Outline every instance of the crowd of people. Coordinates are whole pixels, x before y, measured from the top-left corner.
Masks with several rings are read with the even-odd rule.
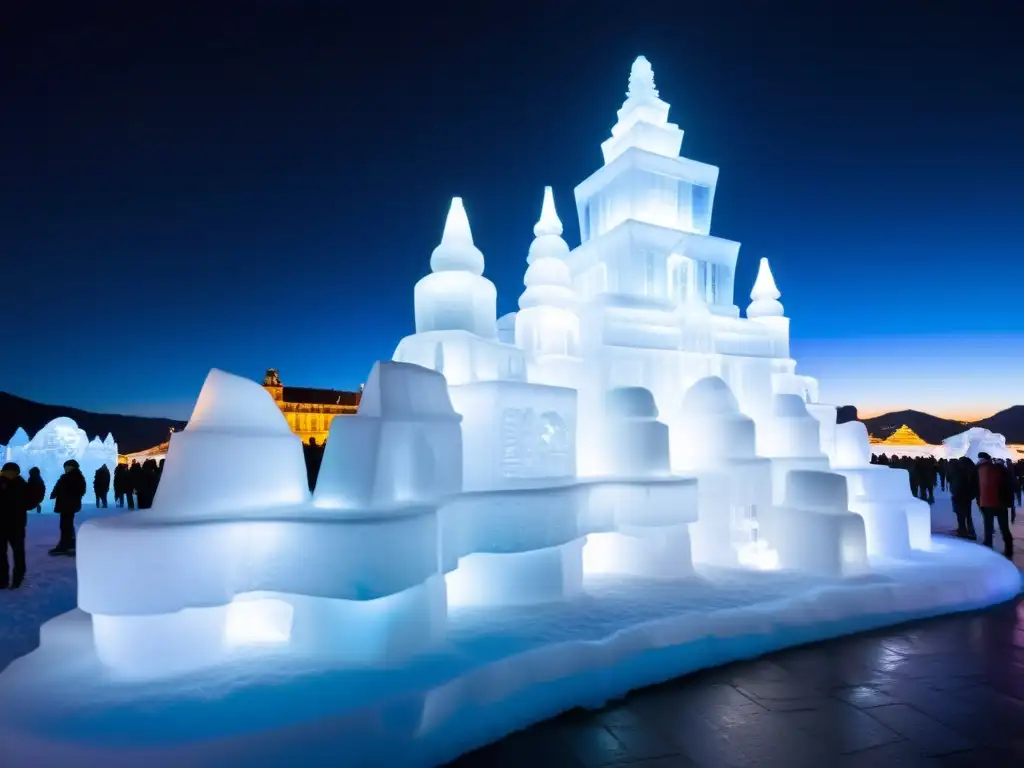
[[[966,456],[955,459],[882,455],[872,457],[872,463],[908,470],[912,495],[933,504],[936,484],[945,492],[948,487],[957,521],[957,536],[977,541],[972,504],[977,504],[983,520],[983,544],[993,547],[994,528],[998,525],[1004,544],[1004,553],[1009,559],[1013,553],[1013,540],[1010,525],[1016,518],[1016,508],[1022,505],[1022,491],[1024,487],[1024,460],[993,459],[989,453],[981,452],[976,463]]]
[[[17,588],[23,584],[26,572],[25,539],[29,511],[41,513],[46,494],[46,487],[38,467],[29,468],[28,479],[22,478],[19,464],[8,462],[0,470],[0,589]],[[147,509],[152,505],[164,464],[150,459],[141,464],[134,462],[130,465],[118,464],[112,475],[105,465],[96,470],[92,483],[97,508],[106,508],[112,481],[116,507]],[[54,503],[54,511],[59,517],[59,542],[47,553],[52,556],[72,556],[76,553],[75,516],[81,509],[87,490],[87,481],[75,459],[64,462],[64,470],[48,496]],[[9,569],[7,552],[10,548],[13,568]]]

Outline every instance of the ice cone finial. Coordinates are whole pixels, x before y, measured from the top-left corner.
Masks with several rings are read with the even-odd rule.
[[[758,273],[750,295],[752,300],[747,310],[747,318],[768,317],[777,317],[785,315],[783,306],[778,300],[781,295],[777,287],[767,258],[761,257]]]
[[[467,215],[461,197],[453,197],[446,219],[440,244],[433,251],[430,262],[432,271],[465,271],[481,276],[485,267],[482,253],[475,247]]]
[[[544,192],[541,215],[534,227],[534,236],[539,237],[545,235],[551,235],[560,236],[563,232],[563,226],[556,212],[553,196],[553,190],[551,186],[546,186]]]
[[[767,258],[763,256],[760,260],[758,273],[753,287],[750,296],[753,301],[766,300],[778,300],[781,296],[776,284]]]
[[[445,222],[441,243],[466,243],[473,246],[473,239],[467,215],[461,197],[453,197]]]
[[[658,98],[658,92],[655,86],[654,76],[652,66],[645,56],[641,55],[636,58],[631,67],[627,95],[627,99],[639,99]]]

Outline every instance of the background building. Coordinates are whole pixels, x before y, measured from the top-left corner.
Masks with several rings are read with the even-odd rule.
[[[336,415],[354,415],[358,408],[361,392],[302,387],[284,386],[276,369],[268,369],[264,378],[263,385],[272,396],[284,415],[293,432],[301,438],[304,443],[322,445],[326,442],[331,422]]]

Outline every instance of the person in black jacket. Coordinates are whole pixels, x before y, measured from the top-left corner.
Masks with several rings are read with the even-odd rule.
[[[96,498],[96,504],[97,508],[108,508],[107,498],[111,482],[111,477],[109,469],[105,465],[101,465],[96,471],[94,475],[93,486]]]
[[[30,502],[29,509],[35,508],[37,514],[41,512],[41,506],[46,497],[46,487],[38,467],[32,467],[29,471],[29,475],[27,480]]]
[[[55,502],[54,509],[60,516],[60,539],[56,547],[49,551],[49,555],[74,555],[76,543],[75,539],[74,518],[76,513],[81,510],[82,501],[87,489],[86,482],[77,461],[71,459],[64,463],[64,474],[59,478],[50,495]]]
[[[973,461],[966,456],[950,461],[947,467],[948,478],[947,479],[952,499],[953,510],[956,515],[958,527],[956,536],[977,540],[973,519],[972,503],[978,492],[977,472]]]
[[[23,582],[26,571],[25,548],[25,535],[27,524],[27,511],[31,507],[27,482],[20,476],[20,467],[12,462],[7,462],[0,470],[0,588],[6,589],[10,583],[11,588],[19,588]],[[7,548],[11,548],[13,563],[13,573],[8,573]]]

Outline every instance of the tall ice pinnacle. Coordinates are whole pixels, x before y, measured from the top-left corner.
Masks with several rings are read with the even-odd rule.
[[[683,135],[678,126],[668,122],[669,105],[661,99],[655,85],[653,69],[645,56],[637,56],[631,67],[626,99],[617,113],[618,120],[612,129],[612,137],[601,144],[606,166],[628,149],[635,147],[656,154],[668,157],[678,157]]]
[[[535,239],[530,247],[527,260],[529,265],[524,276],[525,289],[519,300],[520,311],[516,314],[515,335],[517,346],[535,355],[554,354],[565,356],[575,354],[579,336],[578,298],[572,286],[570,269],[565,259],[569,254],[569,248],[561,236],[562,226],[555,210],[551,186],[545,188],[540,219],[534,227]]]
[[[778,300],[781,296],[777,287],[767,258],[763,257],[760,260],[758,273],[750,295],[752,301],[747,310],[747,318],[781,316],[785,315],[783,306]]]
[[[556,212],[553,197],[553,191],[551,186],[545,186],[542,208],[540,218],[533,228],[535,237],[540,237],[546,235],[562,236],[563,231],[563,226]]]
[[[461,197],[453,197],[447,216],[440,244],[433,251],[430,261],[432,272],[455,271],[469,272],[476,275],[482,275],[484,268],[484,259],[482,253],[474,244],[467,215]]]
[[[630,72],[627,99],[644,100],[657,100],[659,95],[655,85],[653,69],[646,56],[640,55],[634,60]]]

